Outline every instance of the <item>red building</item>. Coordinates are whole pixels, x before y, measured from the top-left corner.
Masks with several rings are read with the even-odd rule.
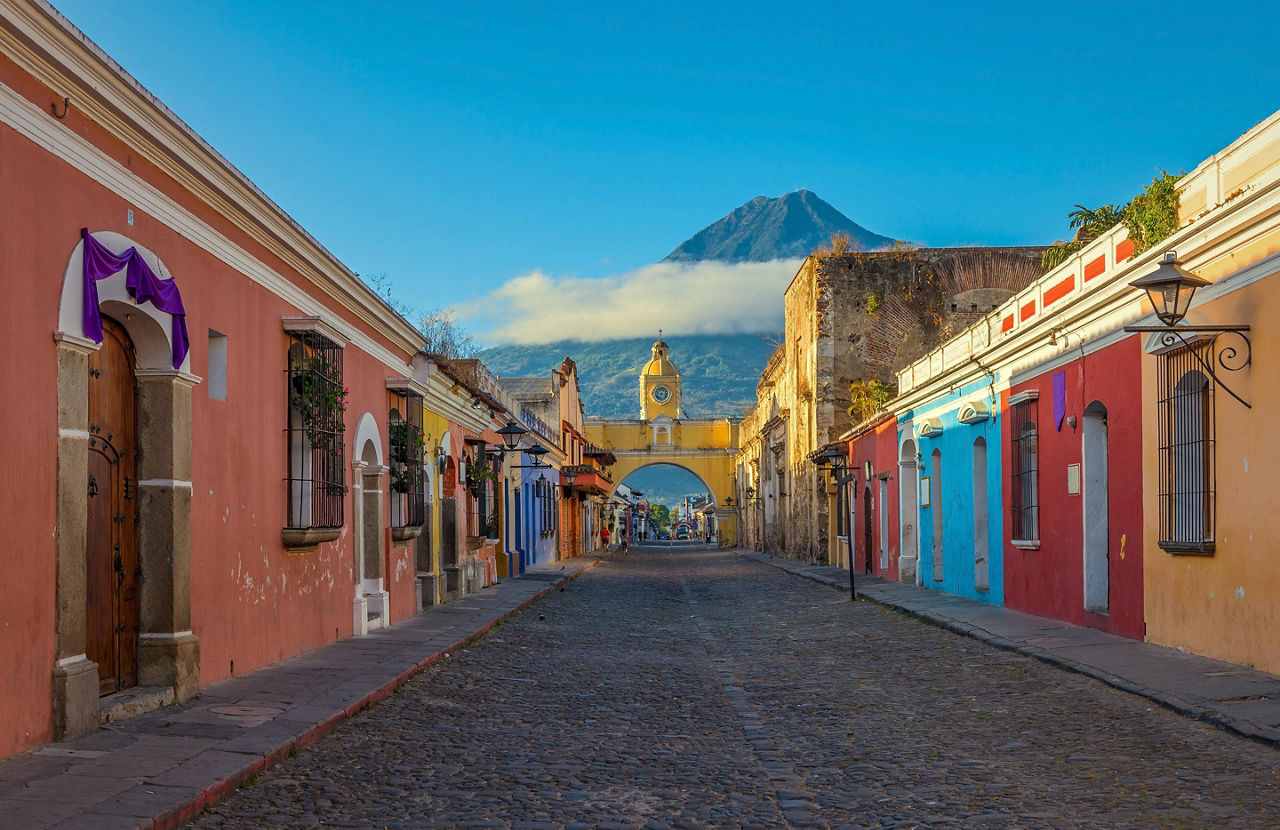
[[[1115,343],[1111,339],[1083,347],[1084,356],[1023,371],[1002,399],[1007,414],[1003,421],[1005,509],[1004,592],[1005,606],[1134,638],[1144,637],[1143,580],[1141,341],[1139,335],[1129,335]]]
[[[846,445],[852,477],[847,497],[851,514],[849,538],[852,565],[855,572],[872,574],[895,582],[899,575],[898,562],[899,550],[897,468],[897,418],[887,412],[854,429]]]

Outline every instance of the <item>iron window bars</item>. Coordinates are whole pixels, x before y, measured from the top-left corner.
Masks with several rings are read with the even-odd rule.
[[[1214,381],[1202,368],[1216,361],[1214,340],[1192,344],[1162,355],[1158,363],[1158,404],[1160,547],[1169,553],[1211,555],[1214,551],[1216,486],[1215,469]]]
[[[468,516],[468,536],[486,538],[492,540],[498,538],[498,518],[495,494],[499,471],[499,461],[486,452],[486,444],[480,443],[476,445],[474,461],[467,466],[468,489],[473,505]],[[486,472],[477,475],[472,472],[481,469]]]
[[[342,376],[342,348],[314,330],[291,332],[287,366],[288,423],[286,427],[289,460],[288,491],[288,527],[300,529],[315,528],[339,528],[344,524],[345,481],[344,458],[344,419],[346,391]]]
[[[426,473],[424,465],[425,444],[423,426],[423,402],[421,396],[409,391],[389,390],[389,396],[390,494],[392,528],[422,527],[425,523],[426,507]]]
[[[1010,408],[1011,462],[1011,525],[1012,539],[1016,541],[1039,541],[1037,400],[1033,399],[1020,402]]]

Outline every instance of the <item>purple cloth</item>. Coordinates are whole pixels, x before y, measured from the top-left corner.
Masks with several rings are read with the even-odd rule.
[[[1053,399],[1053,413],[1056,427],[1060,432],[1066,413],[1066,371],[1062,370],[1052,375]]]
[[[172,362],[175,369],[180,367],[189,349],[189,339],[185,318],[185,311],[176,281],[159,279],[147,264],[136,248],[132,247],[119,254],[113,253],[93,237],[86,228],[82,228],[83,252],[84,307],[83,325],[86,336],[99,343],[103,341],[103,335],[96,282],[126,269],[126,289],[138,304],[151,302],[160,310],[171,315]]]

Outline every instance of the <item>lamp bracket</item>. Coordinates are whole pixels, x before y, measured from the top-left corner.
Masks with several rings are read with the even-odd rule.
[[[1155,333],[1163,346],[1185,346],[1196,360],[1218,386],[1247,408],[1252,409],[1251,405],[1224,383],[1211,364],[1202,358],[1198,349],[1183,334],[1213,334],[1207,341],[1216,357],[1216,362],[1221,370],[1232,372],[1239,371],[1251,365],[1252,348],[1248,334],[1250,325],[1229,325],[1215,326],[1197,325],[1172,327],[1166,326],[1134,326],[1124,326],[1124,332]],[[1218,340],[1225,335],[1238,337],[1243,345],[1227,345],[1220,349],[1216,348]]]

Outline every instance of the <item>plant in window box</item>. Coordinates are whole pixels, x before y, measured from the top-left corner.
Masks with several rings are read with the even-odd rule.
[[[405,493],[411,492],[418,479],[425,452],[425,443],[421,430],[411,423],[403,420],[393,420],[389,426],[391,457],[390,471],[392,492]]]
[[[340,367],[338,363],[321,355],[304,357],[294,364],[291,381],[290,406],[300,414],[302,428],[314,448],[332,450],[335,444],[340,446],[343,430],[343,416],[349,391],[338,379],[340,375]]]
[[[497,475],[490,465],[481,461],[467,466],[467,487],[474,493],[478,493],[484,481],[497,481]]]

